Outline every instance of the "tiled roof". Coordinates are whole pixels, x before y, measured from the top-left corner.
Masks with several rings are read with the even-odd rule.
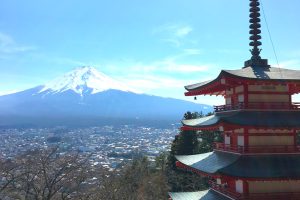
[[[300,111],[255,111],[239,110],[241,111],[236,111],[217,113],[214,115],[206,117],[195,119],[186,120],[182,120],[182,124],[185,126],[195,128],[200,127],[198,128],[204,127],[213,126],[218,124],[222,122],[234,125],[246,126],[267,127],[282,128],[286,127],[291,128],[300,127]]]
[[[230,153],[222,152],[214,152],[212,153],[200,154],[196,155],[186,156],[176,156],[177,160],[190,167],[198,170],[205,173],[210,174],[217,174],[215,173],[226,175],[243,178],[295,178],[300,179],[300,155],[250,155],[238,155]]]
[[[248,178],[300,178],[300,155],[262,155],[256,156],[242,156],[234,163],[222,169],[220,169],[220,173],[225,174],[231,174],[234,176]]]
[[[218,78],[217,79],[206,81],[198,83],[185,86],[185,89],[189,91],[192,90],[197,89],[203,86],[208,85],[217,80]]]
[[[193,155],[180,156],[176,156],[176,159],[182,163],[196,169],[209,174],[213,174],[219,172],[217,171],[225,167],[226,167],[236,161],[239,157],[238,155],[229,153],[217,152],[211,152],[209,153]]]
[[[294,70],[281,68],[273,67],[246,67],[241,69],[235,70],[222,70],[225,72],[231,75],[232,75],[244,78],[268,80],[300,80],[300,70]]]
[[[169,195],[172,199],[173,200],[228,200],[230,199],[212,190],[205,190],[207,191],[191,192],[170,192]]]
[[[300,70],[293,70],[280,68],[272,67],[246,67],[241,69],[235,70],[222,70],[216,79],[211,80],[194,84],[186,86],[185,87],[186,90],[191,91],[200,89],[205,86],[207,86],[219,80],[220,80],[220,78],[224,76],[228,76],[247,79],[267,80],[290,81],[300,81]]]

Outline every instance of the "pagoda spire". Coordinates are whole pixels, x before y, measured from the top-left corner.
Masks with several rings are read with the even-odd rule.
[[[245,62],[245,67],[252,66],[250,67],[265,66],[269,66],[267,60],[265,59],[261,59],[260,55],[261,49],[258,47],[262,45],[261,41],[261,26],[260,21],[261,23],[260,16],[260,5],[259,0],[250,0],[250,15],[249,13],[250,21],[249,19],[250,24],[249,29],[250,27],[249,35],[250,33],[250,41],[249,45],[253,48],[250,51],[252,55],[251,59]]]
[[[261,57],[259,56],[261,49],[257,48],[262,44],[260,41],[261,37],[260,32],[261,34],[260,26],[261,28],[260,21],[260,10],[259,5],[260,5],[258,0],[250,0],[250,13],[249,17],[250,17],[249,23],[250,21],[250,27],[249,25],[250,30],[249,32],[251,36],[249,37],[250,41],[249,45],[253,47],[251,51],[252,57],[251,59],[261,59]]]

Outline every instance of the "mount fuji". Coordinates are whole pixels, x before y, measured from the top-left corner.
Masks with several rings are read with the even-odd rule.
[[[181,100],[150,95],[140,93],[120,82],[98,71],[92,67],[80,67],[43,85],[9,95],[0,96],[0,126],[88,126],[95,125],[152,124],[160,125],[179,122],[183,115],[187,111],[196,111],[206,113],[212,111],[212,107],[207,105],[197,104],[190,102]]]

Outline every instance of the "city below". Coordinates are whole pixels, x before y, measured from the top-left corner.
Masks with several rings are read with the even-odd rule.
[[[170,149],[170,145],[176,134],[178,134],[178,127],[170,128],[168,129],[143,127],[137,126],[125,125],[120,127],[106,126],[101,127],[79,128],[73,129],[60,127],[54,128],[39,128],[17,129],[1,129],[0,134],[3,139],[0,144],[0,159],[12,159],[16,157],[21,156],[33,150],[40,150],[52,147],[58,147],[60,154],[64,154],[68,152],[78,152],[82,155],[89,155],[90,157],[89,161],[92,166],[100,165],[111,170],[115,169],[136,157],[147,156],[151,161],[159,154]]]

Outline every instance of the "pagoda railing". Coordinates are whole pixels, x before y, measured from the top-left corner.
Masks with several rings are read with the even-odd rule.
[[[209,181],[209,184],[212,189],[223,194],[234,198],[235,199],[240,199],[242,196],[243,195],[237,192],[231,188],[230,189],[227,185],[221,184],[217,184],[217,183],[213,181]]]
[[[279,109],[288,110],[300,110],[300,103],[298,102],[289,103],[275,102],[250,102],[252,103],[247,103],[229,104],[225,105],[215,106],[214,107],[215,112],[219,112],[226,111],[244,109],[262,109],[262,110],[266,109],[270,109],[281,110]]]
[[[233,145],[221,143],[214,143],[214,149],[217,150],[232,152],[243,154],[258,153],[296,153],[300,152],[300,146],[292,145],[273,145],[253,146],[243,146]]]
[[[280,200],[284,199],[295,200],[299,200],[300,194],[300,192],[274,192],[256,193],[252,193],[244,194],[236,192],[234,189],[229,187],[225,184],[217,184],[217,183],[213,181],[209,181],[210,188],[218,192],[237,200]]]

